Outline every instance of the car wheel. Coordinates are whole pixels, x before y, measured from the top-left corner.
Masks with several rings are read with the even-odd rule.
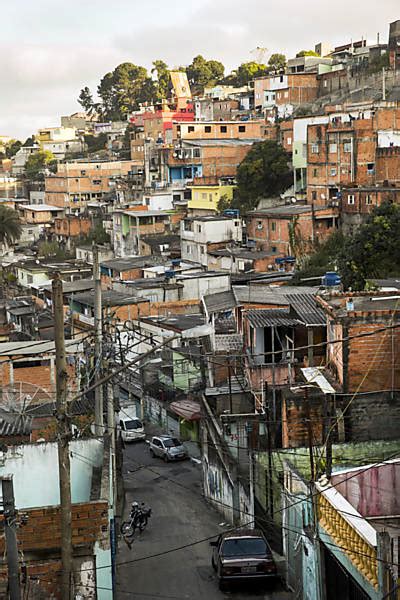
[[[155,455],[155,454],[152,448],[150,448],[150,454],[154,459]]]

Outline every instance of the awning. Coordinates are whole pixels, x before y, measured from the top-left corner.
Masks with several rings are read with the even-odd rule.
[[[169,407],[171,411],[175,412],[178,415],[188,421],[195,421],[200,420],[201,414],[201,408],[199,403],[193,401],[185,400],[180,401],[172,402]]]

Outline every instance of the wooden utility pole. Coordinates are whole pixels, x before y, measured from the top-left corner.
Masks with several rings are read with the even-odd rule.
[[[98,255],[98,247],[93,244],[93,276],[95,289],[94,308],[95,332],[95,381],[95,385],[101,380],[102,355],[102,330],[103,326],[102,311],[102,297],[101,284],[100,267]],[[103,387],[100,385],[96,385],[95,390],[95,433],[98,437],[103,436],[104,432],[103,403]]]
[[[71,578],[72,572],[72,542],[71,509],[70,462],[69,450],[70,432],[70,426],[67,414],[67,392],[68,378],[65,347],[64,330],[63,291],[61,278],[57,277],[52,284],[55,330],[56,370],[56,409],[58,429],[58,451],[59,473],[60,501],[61,525],[61,558],[62,564],[61,587],[61,600],[70,600],[72,584]]]
[[[8,573],[8,588],[10,600],[21,600],[21,595],[19,575],[19,568],[18,547],[16,529],[16,515],[13,485],[13,475],[7,475],[2,477],[2,496],[4,516],[4,523]]]

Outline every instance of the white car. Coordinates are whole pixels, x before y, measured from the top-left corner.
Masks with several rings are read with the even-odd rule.
[[[136,417],[122,416],[119,421],[118,429],[120,432],[121,437],[124,442],[131,442],[135,441],[144,440],[146,436],[142,422]]]

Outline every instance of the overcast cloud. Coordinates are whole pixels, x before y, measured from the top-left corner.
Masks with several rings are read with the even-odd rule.
[[[1,9],[2,33],[0,40],[0,134],[24,138],[41,127],[59,124],[59,116],[80,110],[76,100],[82,86],[88,85],[94,91],[101,76],[121,62],[129,61],[149,67],[153,59],[163,58],[171,66],[186,64],[197,54],[221,60],[230,69],[245,61],[252,59],[251,50],[260,46],[292,56],[299,50],[312,47],[320,41],[339,44],[364,37],[374,42],[379,31],[382,41],[387,39],[389,22],[400,19],[400,0],[338,0],[334,2],[311,0],[189,0],[185,2],[158,0],[142,2],[135,0],[69,0],[15,0]]]

